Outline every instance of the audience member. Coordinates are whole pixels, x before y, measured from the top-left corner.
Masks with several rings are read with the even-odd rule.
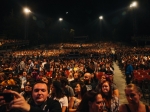
[[[144,104],[140,102],[141,96],[142,98],[141,89],[134,84],[128,84],[125,88],[125,92],[126,98],[128,102],[128,104],[124,104],[120,105],[119,110],[119,112],[148,112],[150,111],[150,107],[146,105],[144,105]]]

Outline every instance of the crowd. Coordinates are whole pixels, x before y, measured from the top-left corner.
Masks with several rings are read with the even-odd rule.
[[[21,40],[9,39],[1,39],[0,42],[0,46],[2,45],[9,44],[7,45],[12,44],[23,42],[28,42],[28,40]]]
[[[144,104],[140,103],[141,93],[140,88],[133,84],[129,84],[131,80],[126,84],[128,84],[125,89],[125,93],[129,104],[123,105],[119,105],[119,92],[116,85],[113,81],[114,76],[114,72],[113,61],[126,59],[124,63],[120,64],[124,67],[127,66],[126,61],[131,59],[132,55],[127,55],[128,51],[124,49],[122,53],[118,47],[119,46],[121,48],[120,44],[114,44],[110,42],[107,43],[82,44],[82,48],[77,49],[77,45],[61,44],[61,49],[50,49],[46,48],[41,50],[32,50],[16,51],[8,53],[2,54],[0,57],[0,72],[1,70],[0,79],[0,93],[8,93],[14,94],[14,99],[8,103],[5,99],[5,95],[0,94],[0,110],[4,112],[7,111],[18,112],[22,111],[39,112],[105,112],[129,112],[129,110],[132,112],[147,112],[150,108]],[[60,58],[60,54],[67,55],[76,49],[80,55],[76,57],[72,58],[65,58],[67,57]],[[115,54],[111,53],[111,48],[115,48]],[[89,56],[84,57],[85,53]],[[54,45],[55,47],[60,45]],[[70,49],[69,46],[73,46]]]

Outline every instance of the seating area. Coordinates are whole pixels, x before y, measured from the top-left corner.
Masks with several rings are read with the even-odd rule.
[[[148,103],[150,104],[150,70],[134,70],[133,73],[133,83],[134,83],[140,87],[143,95],[144,100]]]

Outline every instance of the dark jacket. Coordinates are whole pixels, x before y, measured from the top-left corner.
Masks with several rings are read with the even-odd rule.
[[[33,100],[31,101],[30,106],[30,111],[28,112],[61,112],[61,108],[60,103],[56,100],[54,100],[50,98],[48,98],[46,102],[39,106],[35,104]],[[6,112],[7,108],[6,110],[6,105],[2,105],[1,107],[0,105],[0,112]],[[23,112],[21,110],[17,109],[12,109],[7,112]]]
[[[33,102],[30,103],[31,108],[30,106],[30,112],[61,112],[61,108],[60,103],[56,100],[54,100],[50,98],[48,98],[46,102],[39,106],[37,105]]]

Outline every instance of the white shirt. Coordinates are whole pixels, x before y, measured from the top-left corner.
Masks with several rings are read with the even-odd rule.
[[[54,100],[60,101],[59,102],[61,106],[62,109],[62,106],[67,106],[68,108],[68,98],[65,96],[63,97],[59,99],[58,100],[55,96]]]

